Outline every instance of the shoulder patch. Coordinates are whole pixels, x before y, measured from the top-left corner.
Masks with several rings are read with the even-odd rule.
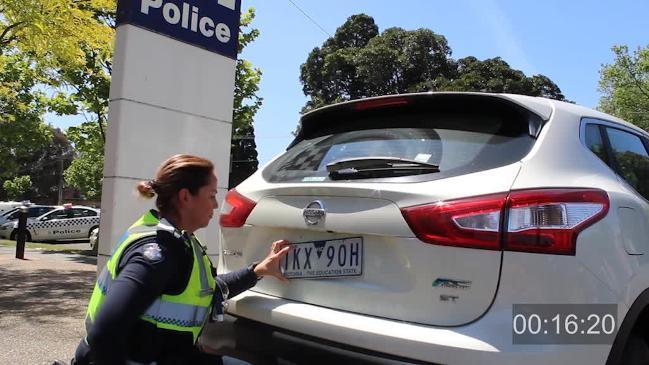
[[[149,260],[152,261],[158,261],[162,259],[162,254],[160,246],[156,243],[149,243],[143,246],[143,256]]]

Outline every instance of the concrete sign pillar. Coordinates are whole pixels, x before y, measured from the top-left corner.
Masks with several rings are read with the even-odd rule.
[[[154,206],[154,200],[145,200],[137,197],[136,186],[139,181],[152,179],[158,166],[171,155],[181,153],[195,154],[210,159],[215,163],[218,182],[218,197],[221,202],[228,188],[234,86],[241,0],[118,0],[118,24],[110,94],[109,115],[103,183],[98,265],[101,269],[124,231],[143,213]],[[218,252],[218,222],[213,221],[208,228],[196,232],[214,259]]]

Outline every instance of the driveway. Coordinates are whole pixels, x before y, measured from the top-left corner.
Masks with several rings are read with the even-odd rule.
[[[0,247],[0,334],[0,364],[23,364],[27,365],[40,364],[51,364],[54,359],[70,360],[79,341],[85,333],[83,326],[87,302],[95,282],[96,272],[96,257],[65,253],[55,250],[41,250],[27,249],[25,253],[26,260],[15,259],[15,247]],[[72,245],[65,245],[62,249],[77,249]],[[86,243],[82,249],[88,248]]]

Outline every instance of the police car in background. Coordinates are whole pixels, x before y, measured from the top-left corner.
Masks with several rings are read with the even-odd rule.
[[[33,219],[41,216],[57,208],[56,206],[46,205],[36,205],[26,204],[28,207],[27,217]],[[8,222],[16,221],[19,217],[20,211],[17,207],[0,214],[0,226]]]
[[[9,201],[7,202],[4,201],[0,202],[0,215],[2,215],[8,212],[9,211],[14,209],[24,204],[23,203],[23,202]],[[29,202],[25,202],[25,203],[29,204]]]
[[[98,230],[100,218],[100,211],[91,207],[81,206],[74,206],[67,204],[63,206],[58,206],[52,210],[35,218],[28,218],[27,227],[27,241],[50,241],[63,240],[88,239],[93,231]],[[0,226],[0,238],[15,240],[19,221],[15,220],[4,224]]]

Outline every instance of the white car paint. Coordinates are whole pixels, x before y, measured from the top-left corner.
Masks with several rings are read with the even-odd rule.
[[[265,256],[268,242],[279,239],[301,242],[363,235],[365,242],[365,263],[363,275],[355,278],[294,280],[287,284],[265,279],[253,289],[229,301],[228,313],[285,330],[384,354],[420,361],[451,364],[605,364],[613,345],[513,345],[512,340],[512,305],[520,303],[547,304],[618,304],[617,323],[618,327],[640,294],[649,288],[649,202],[584,145],[584,126],[589,123],[618,128],[649,140],[649,133],[614,117],[569,103],[518,95],[484,94],[524,106],[546,121],[531,150],[517,162],[501,167],[438,180],[399,184],[363,181],[308,183],[269,183],[262,175],[264,167],[236,188],[237,192],[257,203],[241,228],[222,228],[222,249],[234,254],[223,255],[223,271],[233,271]],[[608,197],[611,206],[603,218],[579,233],[574,255],[543,254],[503,250],[497,251],[435,245],[420,241],[401,216],[399,208],[501,192],[549,188],[576,188],[601,189]],[[316,226],[306,226],[301,214],[305,206],[315,198],[323,202],[327,210],[326,220]],[[462,291],[432,287],[432,283],[437,277],[471,281],[470,289]],[[440,301],[440,295],[451,293],[458,301]]]
[[[60,206],[55,209],[38,217],[27,220],[27,229],[32,241],[85,239],[89,238],[91,230],[99,226],[100,218],[100,211],[91,207],[81,206]],[[18,228],[18,221],[14,221],[6,223],[0,227],[0,238],[10,239]]]

